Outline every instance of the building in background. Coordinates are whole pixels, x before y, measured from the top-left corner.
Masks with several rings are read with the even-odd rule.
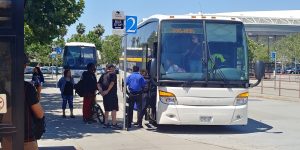
[[[245,25],[245,29],[249,37],[256,41],[260,43],[265,44],[271,45],[276,41],[287,35],[294,33],[300,33],[300,10],[282,10],[280,11],[259,11],[237,12],[218,13],[212,14],[203,14],[206,15],[210,15],[218,17],[228,17],[237,18],[241,20],[242,20]],[[193,15],[201,15],[201,13],[197,13],[199,14],[190,14]]]

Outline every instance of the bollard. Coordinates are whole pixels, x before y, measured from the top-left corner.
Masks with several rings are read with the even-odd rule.
[[[274,88],[276,91],[276,74],[274,77]]]
[[[261,84],[261,94],[263,94],[263,83],[264,79],[262,79]],[[299,93],[299,95],[300,95],[300,94]]]
[[[281,96],[281,75],[280,73],[279,82],[279,96]]]

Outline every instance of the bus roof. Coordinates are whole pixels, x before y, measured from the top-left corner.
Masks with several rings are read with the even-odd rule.
[[[168,20],[185,19],[193,19],[210,20],[220,20],[242,22],[240,19],[232,17],[226,17],[210,15],[196,14],[179,15],[164,15],[156,14],[158,15],[153,15],[148,18],[143,18],[141,22],[140,21],[139,26],[142,25],[147,22],[153,20],[161,21],[162,20]]]
[[[79,42],[69,42],[64,45],[66,46],[84,46],[91,47],[95,47],[95,44],[91,43]]]

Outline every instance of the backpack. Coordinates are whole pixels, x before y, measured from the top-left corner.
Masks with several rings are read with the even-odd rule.
[[[33,79],[34,86],[38,86],[41,85],[40,77],[38,76],[34,76],[34,81]]]
[[[75,92],[81,97],[85,96],[84,95],[84,83],[82,78],[78,83],[74,85]]]
[[[32,117],[33,119],[34,125],[33,132],[34,130],[35,139],[41,139],[42,135],[46,132],[46,129],[45,116],[41,119],[37,119],[39,118]]]
[[[39,140],[46,131],[45,115],[44,117],[40,119],[35,117],[31,112],[32,111],[28,111],[29,122],[33,123],[32,124],[32,129],[35,139]],[[26,85],[26,82],[24,87],[25,91],[25,98],[26,96],[27,86],[31,85],[29,84]],[[27,110],[31,110],[31,109],[28,105],[29,109]],[[26,103],[27,105],[27,102]]]

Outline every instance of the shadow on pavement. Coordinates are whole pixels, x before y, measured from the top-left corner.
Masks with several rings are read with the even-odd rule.
[[[76,109],[77,111],[76,118],[70,118],[69,115],[68,105],[66,112],[67,118],[62,118],[62,113],[61,106],[62,102],[60,94],[56,93],[49,94],[45,93],[42,93],[41,103],[45,111],[46,123],[46,132],[43,136],[42,139],[53,139],[57,140],[72,139],[79,139],[85,137],[91,136],[93,134],[108,134],[119,133],[119,131],[117,130],[108,129],[104,129],[102,125],[99,123],[87,124],[83,122],[81,113],[82,103],[82,97],[81,99],[75,98],[74,101],[74,110]]]
[[[155,132],[173,134],[246,134],[260,132],[266,132],[272,129],[273,127],[269,125],[259,121],[252,119],[249,118],[248,123],[247,125],[222,126],[180,126],[168,125],[158,126],[158,127]],[[281,132],[275,132],[278,133],[283,133]],[[271,133],[273,132],[269,132],[267,133]]]
[[[59,147],[39,147],[39,150],[81,150],[77,148],[72,146],[61,146]]]

